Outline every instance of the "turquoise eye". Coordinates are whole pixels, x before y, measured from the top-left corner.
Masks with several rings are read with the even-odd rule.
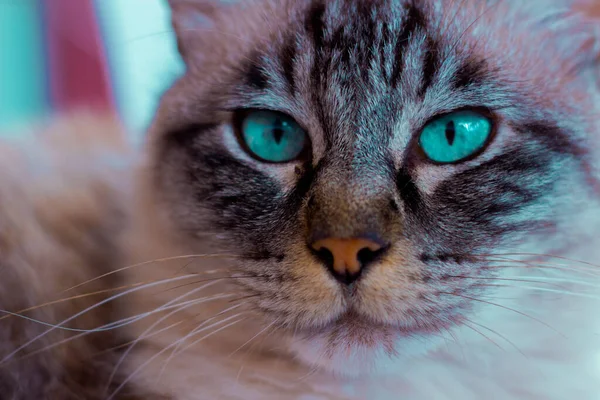
[[[307,138],[306,132],[291,118],[281,113],[269,111],[252,111],[246,115],[241,124],[241,136],[246,145],[247,149],[255,156],[264,161],[278,163],[293,161],[302,153],[306,146]]]
[[[438,118],[428,123],[424,128],[421,133],[419,141],[420,146],[427,157],[431,160],[438,163],[453,163],[461,161],[471,156],[481,150],[488,140],[492,132],[492,123],[489,118],[477,112],[464,110],[448,114]]]

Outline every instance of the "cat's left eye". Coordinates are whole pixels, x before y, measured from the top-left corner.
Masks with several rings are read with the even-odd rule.
[[[477,155],[485,147],[492,135],[492,119],[483,113],[470,110],[462,110],[443,115],[429,122],[423,129],[419,138],[419,144],[426,157],[431,161],[442,164],[458,163]]]
[[[271,111],[261,110],[247,111],[240,119],[238,125],[238,134],[245,148],[253,157],[265,162],[276,163],[282,163],[294,161],[300,157],[306,149],[308,144],[308,137],[306,133],[298,124],[294,119],[282,113]]]

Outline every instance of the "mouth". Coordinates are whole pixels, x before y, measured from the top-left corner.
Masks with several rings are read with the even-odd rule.
[[[405,326],[395,325],[374,321],[367,317],[360,315],[354,311],[348,311],[338,317],[323,325],[312,327],[297,328],[296,332],[302,333],[307,336],[318,336],[345,337],[349,336],[356,337],[368,337],[376,335],[379,336],[383,335],[406,336],[420,332],[426,333],[416,326]]]
[[[389,342],[405,338],[428,336],[450,328],[460,323],[460,314],[446,315],[443,319],[433,315],[425,315],[418,318],[407,316],[402,322],[388,323],[374,320],[353,310],[349,310],[325,324],[314,327],[299,327],[294,331],[303,335],[307,338],[326,337],[336,341],[344,340],[351,343],[368,345]]]

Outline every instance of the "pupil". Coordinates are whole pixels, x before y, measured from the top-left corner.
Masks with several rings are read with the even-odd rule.
[[[282,127],[283,126],[282,122],[279,118],[275,120],[273,130],[273,135],[274,139],[277,144],[280,144],[282,138],[284,134]]]
[[[283,129],[277,127],[273,129],[273,135],[274,139],[277,144],[280,144],[282,138],[284,134],[284,133]]]
[[[456,131],[455,130],[455,125],[453,121],[449,121],[446,125],[445,134],[447,141],[451,147],[453,145],[455,138]]]

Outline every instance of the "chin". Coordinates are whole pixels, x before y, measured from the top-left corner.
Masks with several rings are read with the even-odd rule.
[[[289,348],[299,362],[309,367],[313,371],[321,371],[342,379],[362,379],[374,376],[397,375],[410,366],[411,359],[423,356],[436,349],[443,340],[437,335],[422,329],[412,329],[380,324],[349,314],[347,314],[323,327],[298,331],[290,337]]]

